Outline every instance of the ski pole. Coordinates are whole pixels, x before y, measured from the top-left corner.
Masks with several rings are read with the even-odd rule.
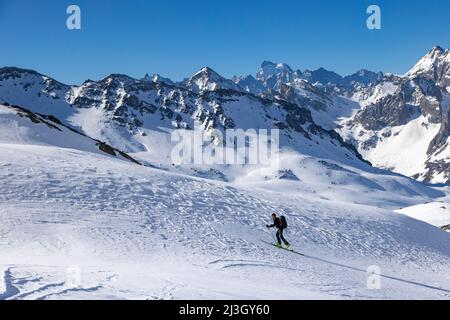
[[[272,232],[270,230],[270,233],[275,243],[277,243],[277,241],[274,236]]]
[[[274,236],[272,232],[270,230],[266,230],[268,231],[268,234],[269,232],[271,236],[275,243],[277,242],[277,241]],[[268,229],[267,226],[266,229]]]

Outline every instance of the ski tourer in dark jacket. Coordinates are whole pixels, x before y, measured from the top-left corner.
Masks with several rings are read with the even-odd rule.
[[[267,228],[277,228],[276,236],[277,240],[277,246],[281,248],[282,242],[285,244],[286,248],[289,248],[290,246],[289,242],[285,239],[283,235],[283,231],[287,228],[287,224],[286,220],[284,216],[281,216],[279,219],[274,212],[272,216],[272,218],[273,224],[269,225],[266,225]]]

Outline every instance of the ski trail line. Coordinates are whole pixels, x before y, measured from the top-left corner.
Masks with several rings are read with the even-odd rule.
[[[425,288],[439,291],[447,293],[450,293],[450,290],[418,282],[388,275],[385,275],[381,274],[380,277],[409,284],[422,287]],[[361,272],[367,274],[367,270],[365,270],[355,267],[335,262],[316,257],[310,256],[305,254],[301,254],[296,252],[291,251],[291,253],[293,253],[303,257],[325,263],[343,268],[349,269],[355,271]],[[286,251],[290,251],[288,250],[283,250]]]

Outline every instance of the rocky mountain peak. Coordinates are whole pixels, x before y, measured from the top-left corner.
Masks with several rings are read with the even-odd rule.
[[[363,69],[359,70],[355,73],[351,75],[344,77],[344,81],[346,85],[350,86],[359,84],[367,86],[368,85],[376,83],[382,80],[382,79],[384,75],[382,72],[374,72],[366,69]]]
[[[307,80],[311,83],[319,83],[323,85],[332,84],[341,84],[343,80],[342,76],[332,71],[326,70],[327,69],[320,67],[322,68],[320,68],[316,70],[307,70],[304,72],[302,77],[306,80]]]
[[[162,76],[158,74],[154,74],[151,76],[150,77],[147,73],[142,80],[156,83],[163,83],[171,85],[175,83],[170,79]]]
[[[241,91],[242,89],[235,83],[231,80],[225,78],[220,75],[212,69],[208,67],[204,67],[190,78],[182,82],[182,86],[183,85],[192,91],[198,93],[205,91],[216,91],[222,89],[228,89],[232,90]]]
[[[438,46],[437,46],[432,49],[422,58],[419,61],[406,75],[406,76],[411,78],[419,76],[424,76],[432,79],[437,82],[446,86],[450,85],[450,50],[446,50]]]
[[[283,78],[288,79],[289,77],[293,72],[292,68],[288,65],[283,63],[275,63],[268,61],[264,61],[261,65],[260,69],[257,75],[257,79],[264,81],[272,77]]]
[[[241,77],[234,77],[233,80],[237,85],[247,92],[252,93],[258,95],[262,94],[266,89],[261,81],[257,80],[256,78],[251,75],[247,75],[249,76]]]

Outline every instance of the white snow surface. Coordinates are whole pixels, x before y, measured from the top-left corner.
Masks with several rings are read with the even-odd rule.
[[[367,171],[309,156],[286,152],[282,154],[281,169],[290,171],[299,179],[282,179],[270,168],[249,167],[228,168],[233,183],[202,179],[143,166],[106,155],[82,142],[75,143],[69,133],[56,131],[51,139],[41,133],[49,129],[17,116],[3,108],[0,114],[0,220],[0,299],[399,299],[448,299],[450,295],[450,238],[447,233],[431,225],[393,211],[427,202],[446,201],[446,189],[430,188],[410,179],[379,170]],[[286,236],[303,256],[277,249],[261,241],[274,241],[265,226],[272,212],[286,215],[289,225]],[[368,266],[380,267],[382,276],[380,290],[368,290]]]
[[[372,131],[372,137],[375,133],[380,139],[376,148],[368,150],[359,150],[366,159],[380,167],[393,170],[394,171],[408,176],[412,176],[418,173],[423,173],[425,163],[429,156],[423,151],[427,149],[430,143],[439,131],[441,125],[430,123],[425,117],[421,116],[404,125],[391,128],[377,133]],[[386,132],[390,132],[390,136],[383,136]],[[361,127],[359,130],[363,130]]]
[[[433,202],[421,204],[397,210],[397,212],[404,214],[416,219],[424,221],[437,227],[442,227],[450,225],[450,207],[447,202],[442,201],[437,202]]]

